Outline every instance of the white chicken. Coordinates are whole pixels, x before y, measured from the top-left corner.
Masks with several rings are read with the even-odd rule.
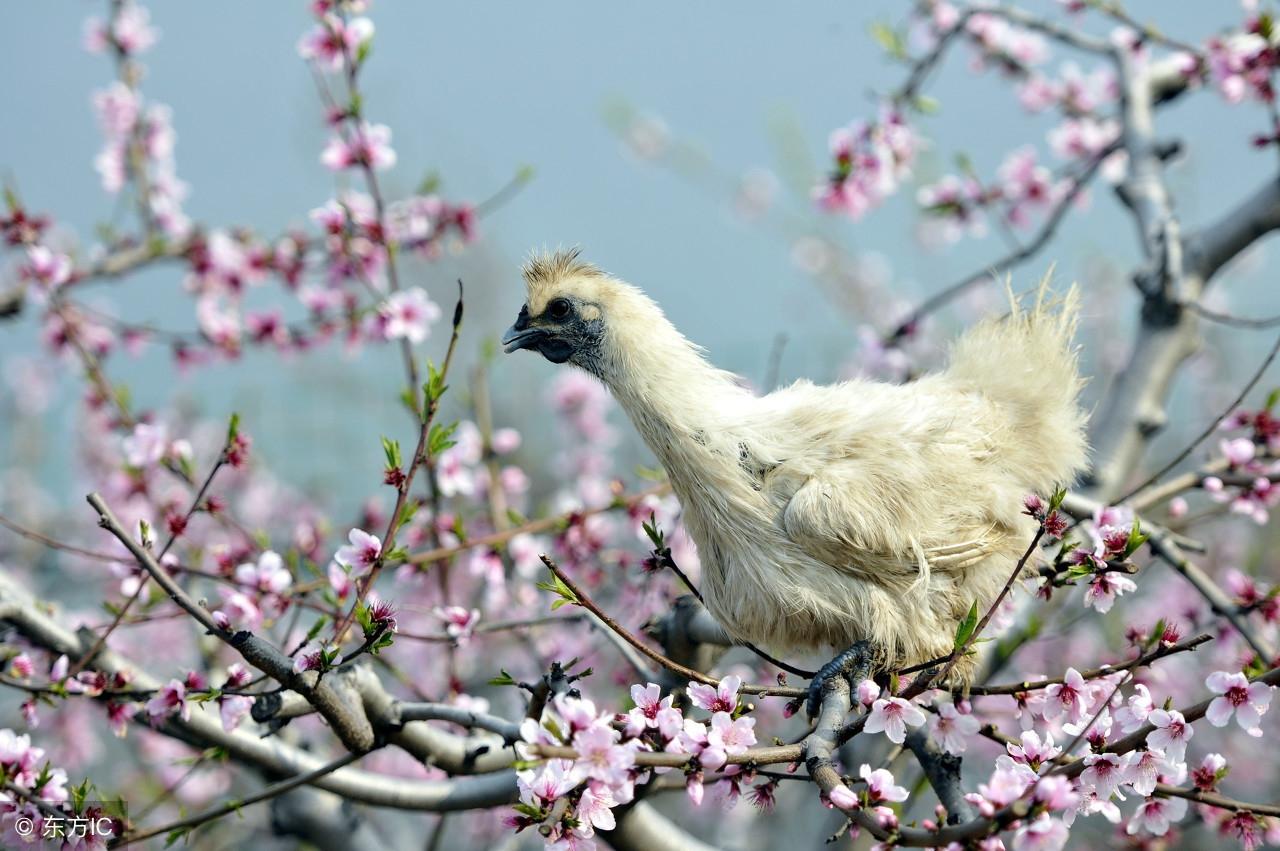
[[[1034,534],[1037,522],[1022,512],[1027,493],[1046,494],[1071,481],[1086,463],[1085,416],[1077,403],[1081,383],[1072,342],[1078,302],[1074,288],[1054,307],[1042,287],[1034,305],[978,324],[953,343],[947,369],[898,385],[856,379],[822,387],[803,380],[763,396],[755,395],[736,377],[711,365],[640,290],[600,271],[572,251],[532,257],[523,268],[528,300],[502,339],[506,351],[533,349],[554,363],[573,363],[605,382],[666,470],[702,564],[702,588],[710,613],[737,639],[780,650],[857,647],[889,668],[918,664],[951,652],[957,624],[975,604],[984,613],[999,593]],[[972,656],[959,661],[951,675],[953,685],[968,682],[975,668]]]

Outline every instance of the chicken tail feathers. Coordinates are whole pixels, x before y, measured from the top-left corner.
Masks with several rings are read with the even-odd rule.
[[[1073,342],[1079,308],[1079,292],[1074,285],[1059,297],[1053,296],[1047,275],[1033,294],[1019,298],[1010,291],[1011,313],[981,322],[957,340],[952,347],[947,374],[960,385],[975,388],[1001,412],[1008,428],[1001,441],[1002,455],[1008,459],[1012,471],[1031,489],[1044,495],[1072,482],[1086,464],[1088,451],[1085,434],[1086,417],[1077,400],[1084,381],[1079,376],[1077,349]]]

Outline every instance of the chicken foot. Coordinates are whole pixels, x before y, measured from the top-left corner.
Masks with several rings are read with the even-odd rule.
[[[845,679],[849,684],[852,693],[861,681],[871,676],[883,656],[872,643],[866,640],[860,640],[823,665],[811,681],[808,690],[806,705],[807,716],[811,719],[817,716],[823,694],[832,680],[837,677]]]

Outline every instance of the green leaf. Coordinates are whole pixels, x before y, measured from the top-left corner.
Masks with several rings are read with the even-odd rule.
[[[432,195],[437,193],[440,189],[442,184],[442,180],[438,171],[433,170],[426,173],[418,184],[417,190],[417,194],[422,195]]]
[[[932,115],[937,113],[940,108],[940,102],[935,98],[925,95],[916,95],[912,102],[912,105],[916,111],[923,115]]]
[[[447,425],[433,424],[429,433],[427,450],[429,455],[436,456],[457,443],[451,438],[459,425],[455,422]]]
[[[517,685],[516,680],[504,669],[500,669],[500,675],[489,680],[487,685],[494,686],[513,686]]]
[[[402,527],[411,521],[420,507],[420,503],[416,500],[408,500],[404,505],[397,520],[397,528]]]
[[[394,641],[394,632],[390,630],[384,630],[380,636],[369,647],[370,652],[375,655],[379,654],[381,650],[393,645]]]
[[[402,461],[400,445],[398,441],[389,439],[384,436],[381,440],[384,452],[387,467],[392,468],[400,468],[402,465]]]
[[[1124,558],[1128,558],[1148,540],[1149,536],[1141,532],[1139,522],[1137,518],[1135,518],[1126,543],[1124,554]]]
[[[370,631],[372,624],[368,606],[361,601],[356,607],[354,614],[355,619],[365,633]]]
[[[656,519],[656,515],[650,514],[650,520],[642,522],[642,527],[648,537],[653,544],[655,548],[660,550],[665,547],[665,541],[664,534],[657,525]]]
[[[415,399],[415,395],[412,388],[405,387],[400,394],[399,399],[404,406],[412,413],[420,417],[424,416],[422,412],[418,410]]]
[[[558,599],[553,602],[551,607],[553,611],[567,604],[576,604],[580,605],[580,601],[570,588],[557,576],[553,575],[552,580],[537,583],[537,588],[556,594]]]
[[[545,815],[544,811],[529,804],[518,802],[513,805],[516,811],[530,818],[540,821],[544,819]]]
[[[430,404],[439,400],[448,389],[443,372],[437,368],[433,361],[427,360],[428,378],[423,387],[426,404]]]
[[[90,786],[90,782],[87,778],[77,785],[70,788],[71,801],[74,811],[78,813],[82,812],[85,800],[87,799]]]
[[[1274,19],[1272,15],[1269,11],[1264,11],[1259,14],[1256,26],[1257,32],[1264,40],[1271,41],[1274,30]]]
[[[979,619],[976,599],[971,605],[970,609],[964,618],[958,625],[955,636],[954,649],[959,650],[965,646],[972,636],[976,628]]]
[[[1067,494],[1066,488],[1058,488],[1051,497],[1049,502],[1048,513],[1058,510],[1061,506]]]
[[[1269,394],[1266,400],[1265,409],[1269,412],[1273,409],[1277,402],[1280,402],[1280,388],[1274,388]]]
[[[167,848],[172,846],[179,840],[185,837],[191,831],[191,827],[179,827],[167,833],[164,847]]]
[[[328,616],[321,615],[313,624],[306,635],[305,643],[309,643],[318,636],[328,622]]]
[[[240,416],[237,412],[233,412],[230,417],[228,426],[227,437],[227,444],[229,445],[235,441],[239,434]]]
[[[893,59],[905,59],[907,55],[905,43],[900,34],[891,26],[883,22],[874,22],[870,28],[870,34]]]

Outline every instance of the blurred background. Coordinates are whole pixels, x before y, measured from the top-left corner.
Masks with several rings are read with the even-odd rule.
[[[939,109],[913,123],[930,140],[907,186],[859,222],[816,210],[811,194],[832,164],[827,141],[832,130],[876,114],[878,97],[899,85],[904,74],[872,36],[877,23],[900,24],[909,4],[882,1],[793,5],[649,3],[642,10],[610,4],[428,4],[379,0],[369,10],[378,30],[360,81],[369,120],[391,126],[398,163],[379,178],[387,198],[408,196],[429,183],[451,200],[485,204],[476,243],[448,247],[438,261],[405,257],[401,283],[425,288],[448,315],[459,277],[466,282],[467,318],[442,421],[469,417],[468,377],[475,364],[488,362],[496,423],[526,435],[517,460],[533,482],[529,516],[550,514],[547,496],[575,472],[559,450],[579,438],[548,405],[552,382],[565,371],[529,354],[493,355],[494,343],[524,302],[519,264],[533,249],[579,246],[593,263],[645,289],[713,360],[763,389],[804,377],[823,383],[860,373],[889,374],[878,341],[921,299],[996,262],[1010,251],[1007,233],[940,243],[924,224],[914,190],[970,163],[977,175],[992,176],[1011,150],[1032,143],[1045,163],[1057,164],[1044,138],[1058,118],[1025,113],[1005,79],[972,72],[968,48],[956,48],[926,88]],[[269,240],[295,228],[317,233],[308,215],[346,185],[319,162],[328,132],[311,73],[296,51],[300,35],[314,25],[306,2],[148,5],[161,39],[145,55],[144,97],[173,107],[178,175],[192,187],[184,209],[203,228],[246,228]],[[289,491],[302,491],[334,521],[335,542],[372,493],[390,505],[378,436],[412,437],[397,398],[403,382],[399,347],[366,344],[357,357],[338,338],[304,355],[282,356],[268,345],[182,373],[164,344],[117,351],[105,364],[112,380],[129,386],[136,410],[180,411],[219,428],[237,410],[254,439],[253,457]],[[32,210],[55,218],[54,243],[84,259],[104,226],[130,227],[132,210],[103,192],[92,162],[103,144],[89,98],[115,78],[110,59],[81,49],[83,19],[106,13],[103,1],[12,4],[0,29],[0,179]],[[85,507],[83,383],[42,345],[38,305],[0,324],[0,505],[43,528],[96,536]],[[1133,223],[1100,179],[1042,254],[1012,274],[1015,290],[1032,286],[1052,265],[1061,284],[1079,280],[1085,293],[1083,343],[1090,405],[1103,395],[1131,345],[1138,305],[1129,277],[1140,257]],[[1215,95],[1183,98],[1158,113],[1158,138],[1185,144],[1166,176],[1185,229],[1215,220],[1275,173],[1276,150],[1249,144],[1272,120],[1256,103],[1232,107]],[[1147,458],[1156,467],[1205,427],[1255,369],[1273,335],[1205,324],[1205,345],[1180,378],[1170,425]],[[173,262],[79,291],[82,301],[135,323],[188,332],[195,328],[194,299],[181,287],[187,264]],[[1205,300],[1210,307],[1245,317],[1280,314],[1263,241],[1222,274]],[[1241,23],[1241,4],[1131,1],[1128,11],[1191,43]],[[1000,287],[987,282],[932,317],[912,349],[913,367],[937,362],[942,342],[983,313],[1003,309]],[[1074,616],[1051,627],[1026,669],[1059,664],[1062,636],[1082,658],[1102,657],[1104,631],[1081,628]],[[653,462],[616,411],[622,445],[611,473]],[[1134,623],[1164,617],[1180,584],[1155,582]],[[297,304],[272,284],[246,293],[249,310]],[[1228,544],[1212,556],[1217,568],[1239,555],[1247,538],[1226,525]],[[408,662],[422,678],[440,675],[435,644]],[[0,293],[16,280],[22,253],[0,254]],[[183,752],[153,736],[139,766]],[[441,358],[449,329],[440,321],[421,352]],[[86,582],[68,592],[88,608],[101,603],[99,588]],[[145,650],[166,665],[179,644],[151,639]],[[1270,766],[1241,760],[1238,777],[1261,783]],[[666,609],[669,587],[646,588],[646,605]],[[483,684],[497,656],[481,655],[470,679]],[[817,822],[803,827],[815,847],[833,828]],[[626,596],[619,608],[638,621],[649,611]],[[1062,18],[1061,3],[1027,1],[1026,6]],[[719,811],[707,809],[700,830],[721,831]],[[744,846],[760,836],[740,820],[735,838]],[[546,602],[529,588],[521,604],[541,612]],[[1195,677],[1173,677],[1179,688],[1198,689]],[[1125,619],[1109,619],[1114,647]],[[1055,50],[1048,74],[1071,58]],[[596,582],[634,581],[619,570]]]
[[[875,96],[899,83],[902,75],[868,33],[875,21],[899,22],[906,6],[884,0],[854,4],[822,2],[783,10],[775,4],[648,4],[643,11],[585,3],[530,5],[378,3],[371,9],[378,32],[363,83],[369,116],[392,127],[399,163],[381,179],[389,197],[406,194],[433,175],[449,197],[481,201],[523,172],[533,178],[480,224],[481,240],[464,253],[409,268],[406,278],[448,306],[458,276],[468,283],[468,316],[461,354],[469,361],[511,321],[523,300],[517,265],[533,248],[578,245],[600,266],[646,289],[717,363],[762,384],[769,380],[771,351],[782,383],[804,375],[823,382],[858,369],[859,333],[886,332],[912,302],[995,260],[1007,250],[996,233],[932,251],[921,246],[913,187],[858,223],[814,211],[809,192],[830,164],[825,143],[830,130],[875,112]],[[312,79],[294,46],[311,21],[305,3],[162,4],[151,11],[162,38],[146,57],[144,93],[173,107],[179,176],[191,185],[188,215],[207,226],[244,226],[268,236],[308,224],[307,213],[334,195],[333,177],[317,160],[326,132]],[[180,379],[162,346],[111,366],[145,407],[173,397],[211,417],[240,409],[277,474],[342,508],[362,497],[341,485],[350,471],[378,465],[377,423],[394,418],[400,375],[394,346],[354,361],[332,344],[279,370],[275,353],[255,351]],[[8,9],[0,43],[6,73],[0,87],[0,174],[32,210],[51,212],[68,243],[90,244],[97,225],[122,217],[91,167],[101,143],[88,98],[113,77],[109,60],[80,49],[81,25],[100,3],[26,3]],[[1232,108],[1211,97],[1188,99],[1159,114],[1160,136],[1185,140],[1188,152],[1169,174],[1182,221],[1192,227],[1223,212],[1273,168],[1274,151],[1247,144],[1267,122],[1260,108]],[[1082,211],[1068,218],[1049,252],[1014,274],[1016,286],[1027,286],[1055,262],[1059,278],[1081,280],[1091,297],[1086,313],[1100,370],[1124,352],[1136,304],[1125,279],[1137,256],[1137,240],[1103,182]],[[1053,118],[1027,116],[997,76],[971,74],[959,49],[929,87],[941,108],[920,126],[933,141],[916,168],[917,182],[933,181],[965,154],[980,174],[990,174],[1013,146],[1042,138]],[[178,290],[182,269],[176,263],[97,291],[102,306],[129,305],[130,321],[193,328],[191,300]],[[79,500],[60,455],[69,444],[74,392],[57,379],[44,429],[20,445],[6,438],[1,451],[40,457],[50,490]],[[518,355],[495,364],[497,419],[537,431],[526,415],[555,371],[539,358]],[[1239,21],[1238,4],[1147,2],[1129,4],[1135,17],[1157,19],[1169,34],[1195,40]],[[1257,250],[1233,268],[1210,302],[1243,314],[1272,313],[1280,305]],[[41,358],[35,321],[0,324],[0,352],[12,397],[32,375],[21,358]],[[1255,335],[1211,329],[1203,363],[1234,362],[1259,346]],[[874,279],[890,297],[862,305],[841,292],[841,276]],[[935,319],[949,327],[968,321],[995,297],[987,295]],[[833,274],[832,243],[854,264]]]

